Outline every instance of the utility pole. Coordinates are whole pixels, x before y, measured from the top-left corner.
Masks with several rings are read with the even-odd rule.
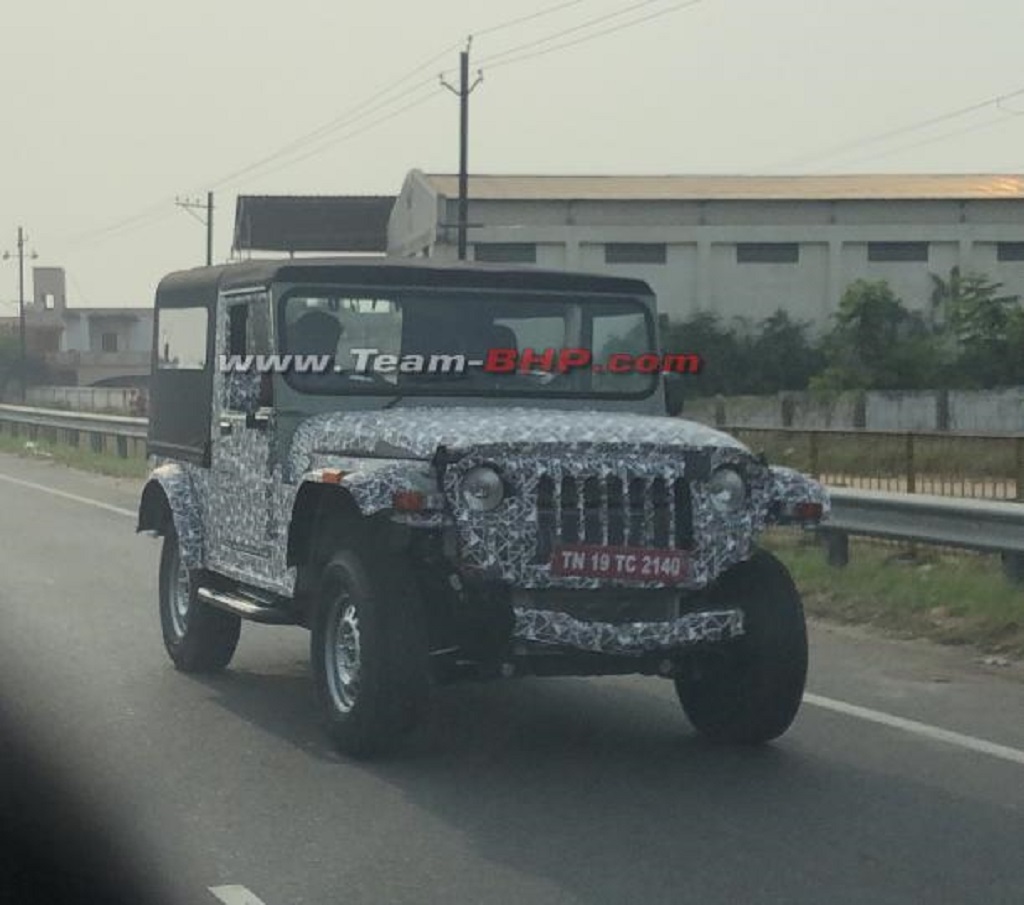
[[[25,306],[24,275],[25,246],[28,240],[23,228],[19,226],[17,236],[17,250],[15,254],[18,260],[19,275],[19,384],[21,401],[24,402],[27,398],[27,366]],[[12,257],[11,253],[5,251],[2,259],[7,260]],[[37,258],[36,252],[32,251],[28,255],[31,260]]]
[[[472,37],[467,40],[466,49],[460,53],[460,84],[458,89],[451,85],[441,75],[441,84],[460,98],[460,153],[459,176],[458,223],[458,260],[466,260],[468,217],[468,131],[469,95],[483,80],[482,70],[478,70],[477,77],[473,83],[469,85],[469,60]]]
[[[206,230],[206,265],[211,266],[213,262],[213,247],[214,197],[213,192],[208,192],[206,202],[196,199],[186,199],[176,198],[175,204],[184,210],[205,226]],[[205,210],[205,218],[196,212],[198,210]]]

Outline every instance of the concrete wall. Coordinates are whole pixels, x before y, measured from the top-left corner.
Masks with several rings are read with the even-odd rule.
[[[77,411],[102,412],[130,415],[141,414],[139,397],[144,401],[146,396],[144,392],[128,388],[68,387],[30,387],[27,396],[27,405],[43,408],[64,408]]]
[[[905,391],[846,393],[826,399],[807,393],[788,393],[759,397],[748,396],[704,398],[687,401],[683,416],[707,424],[736,427],[791,427],[799,429],[825,428],[909,431],[945,431],[971,433],[1024,434],[1024,387],[990,391]]]

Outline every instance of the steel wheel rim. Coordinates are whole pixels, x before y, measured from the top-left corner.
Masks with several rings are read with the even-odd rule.
[[[355,705],[359,689],[361,659],[360,632],[358,614],[355,604],[351,602],[348,593],[342,591],[335,606],[336,618],[326,640],[327,676],[332,699],[337,711],[349,713]]]
[[[177,551],[173,560],[173,567],[170,571],[168,592],[169,602],[169,612],[174,633],[177,638],[183,637],[186,631],[191,601],[191,590],[188,570]]]

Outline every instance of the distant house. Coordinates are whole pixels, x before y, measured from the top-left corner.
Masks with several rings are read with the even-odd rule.
[[[26,349],[30,355],[40,355],[48,366],[55,382],[66,385],[121,385],[144,384],[150,370],[153,324],[153,307],[68,307],[66,301],[66,279],[64,269],[57,267],[33,268],[33,296],[25,305]],[[19,317],[15,315],[0,319],[0,330],[18,335]]]

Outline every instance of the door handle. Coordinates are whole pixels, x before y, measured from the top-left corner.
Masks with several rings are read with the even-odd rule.
[[[219,424],[219,431],[221,436],[230,436],[233,432],[233,422],[229,419],[220,419]]]

